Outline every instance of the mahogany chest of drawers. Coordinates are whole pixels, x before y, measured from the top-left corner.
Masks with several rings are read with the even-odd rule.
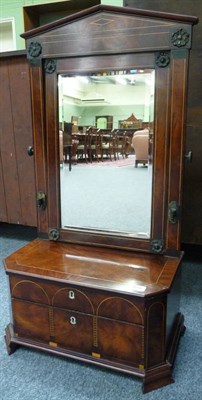
[[[9,353],[13,352],[18,345],[33,347],[50,352],[98,364],[142,377],[144,381],[144,391],[148,390],[155,385],[159,386],[163,383],[172,381],[171,372],[171,366],[175,353],[177,343],[184,328],[182,316],[178,312],[178,280],[180,260],[163,256],[135,254],[111,249],[107,251],[100,248],[65,244],[37,239],[9,257],[5,261],[6,271],[9,277],[11,295],[12,315],[13,323],[7,327],[6,340]]]

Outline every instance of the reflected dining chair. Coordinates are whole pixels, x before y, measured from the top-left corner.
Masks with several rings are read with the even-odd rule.
[[[103,160],[105,155],[105,158],[109,158],[112,162],[112,156],[116,159],[115,153],[114,136],[113,132],[108,132],[110,133],[104,133],[102,136],[102,156]]]
[[[87,130],[87,151],[89,160],[92,164],[93,159],[94,160],[98,161],[102,160],[102,137],[101,130],[93,127],[89,127]]]

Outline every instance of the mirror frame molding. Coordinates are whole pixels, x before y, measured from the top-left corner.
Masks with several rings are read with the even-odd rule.
[[[47,202],[47,207],[38,207],[38,224],[39,236],[67,242],[126,249],[138,251],[169,254],[174,255],[180,251],[180,218],[173,222],[169,215],[169,204],[174,201],[181,209],[184,143],[184,130],[186,107],[188,56],[191,45],[192,25],[197,23],[197,18],[193,17],[128,8],[99,5],[20,35],[26,39],[27,53],[30,64],[32,100],[36,184],[37,192],[42,191]],[[128,235],[122,236],[81,229],[60,229],[59,146],[58,134],[59,128],[57,103],[58,99],[58,89],[57,78],[59,74],[72,73],[78,73],[83,74],[109,70],[131,69],[148,68],[155,69],[155,113],[154,128],[152,218],[151,235],[150,239],[133,238]]]

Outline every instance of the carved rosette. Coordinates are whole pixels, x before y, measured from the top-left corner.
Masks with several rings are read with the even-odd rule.
[[[161,240],[156,239],[152,240],[151,244],[151,248],[152,252],[156,253],[158,254],[163,252],[163,241]]]
[[[44,69],[46,73],[51,74],[55,72],[56,68],[56,61],[51,59],[52,60],[46,60],[44,64]]]
[[[170,56],[168,52],[161,52],[157,54],[156,61],[156,65],[159,67],[163,68],[168,66],[170,62]]]
[[[190,36],[190,35],[186,30],[182,29],[180,29],[180,30],[172,34],[172,38],[171,40],[173,45],[177,47],[184,47],[188,43]]]
[[[40,43],[38,42],[31,42],[28,47],[28,55],[29,53],[30,57],[35,58],[39,57],[39,56],[42,52],[42,47]]]
[[[49,231],[48,235],[49,239],[50,240],[57,241],[59,239],[60,235],[60,231],[58,229],[54,228],[50,228]]]

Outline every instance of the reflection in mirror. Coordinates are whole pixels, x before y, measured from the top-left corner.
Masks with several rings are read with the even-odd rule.
[[[154,81],[155,75],[153,70],[131,70],[129,71],[114,71],[78,76],[67,75],[59,77],[59,126],[60,160],[61,221],[61,228],[74,228],[96,230],[109,233],[149,238],[151,222],[153,139],[154,113]]]

